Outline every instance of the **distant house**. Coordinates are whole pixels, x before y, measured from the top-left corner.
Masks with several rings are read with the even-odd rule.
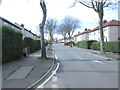
[[[29,37],[35,39],[40,40],[40,37],[37,35],[33,33],[29,30],[27,30],[26,27],[25,29],[23,24],[19,25],[20,24],[14,23],[21,28],[21,31],[23,35],[23,39],[25,37]]]
[[[119,34],[120,30],[120,21],[116,20],[111,20],[111,21],[103,23],[104,38],[104,41],[116,41],[120,40],[120,32]],[[77,43],[78,41],[89,40],[95,40],[100,41],[100,33],[99,26],[95,27],[93,30],[87,29],[84,30],[86,31],[77,34],[77,35],[74,36],[74,42]]]
[[[8,25],[15,29],[20,30],[22,29],[18,26],[9,21],[2,17],[0,17],[1,21],[1,24],[4,25]]]
[[[26,27],[25,29],[23,24],[21,25],[20,25],[16,23],[14,24],[6,19],[2,17],[0,17],[1,21],[2,26],[3,25],[7,25],[11,26],[11,27],[21,31],[23,35],[23,40],[25,37],[29,37],[37,40],[40,40],[40,37],[37,35],[33,33],[29,30],[27,30]]]
[[[58,41],[60,42],[64,42],[64,38],[63,38]]]
[[[104,41],[118,41],[119,37],[120,39],[120,34],[117,32],[120,31],[120,21],[116,20],[112,20],[103,24],[104,37]],[[100,41],[100,35],[99,26],[98,26],[92,30],[89,34],[89,40],[95,40]]]
[[[81,33],[80,32],[76,35],[74,37],[74,42],[77,43],[78,41],[89,40],[89,32],[91,32],[91,29],[84,29],[86,30]]]

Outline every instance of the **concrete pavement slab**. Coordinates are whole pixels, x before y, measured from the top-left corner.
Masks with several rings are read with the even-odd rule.
[[[33,68],[35,66],[21,66],[20,68],[19,66],[19,70],[18,68],[14,73],[10,75],[7,79],[25,79]]]

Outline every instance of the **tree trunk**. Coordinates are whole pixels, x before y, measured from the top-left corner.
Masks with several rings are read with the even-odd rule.
[[[100,45],[100,50],[102,53],[106,53],[105,52],[104,39],[104,35],[103,32],[104,34],[103,29],[103,14],[102,13],[98,13],[99,17],[99,23],[100,35],[100,42],[101,40]]]
[[[40,33],[41,31],[41,58],[44,58],[42,59],[46,58],[46,50],[45,46],[44,33],[44,27],[43,23],[46,21],[44,19],[42,22]]]
[[[46,19],[46,15],[47,17],[46,12],[46,7],[44,2],[42,2],[44,3],[40,2],[41,7],[43,11],[43,15],[42,24],[40,25],[41,39],[41,57],[42,59],[46,59],[47,58],[46,55],[46,49],[45,45],[44,32],[44,27]]]
[[[64,45],[65,47],[66,40],[65,36],[64,39]]]
[[[72,41],[70,36],[70,45],[72,48]]]

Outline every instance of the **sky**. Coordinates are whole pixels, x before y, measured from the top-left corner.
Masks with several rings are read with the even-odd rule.
[[[38,0],[2,0],[0,7],[0,16],[1,16],[6,19],[14,23],[16,22],[16,23],[20,24],[24,24],[26,29],[30,30],[34,33],[39,35],[38,26],[41,23],[42,19],[42,12],[41,8],[39,4],[40,1]],[[60,22],[66,16],[72,16],[79,19],[80,20],[80,24],[81,28],[76,30],[75,34],[77,34],[78,31],[82,32],[85,28],[91,29],[95,28],[98,24],[98,17],[97,13],[93,10],[82,5],[78,3],[73,7],[69,7],[73,5],[74,0],[45,0],[45,1],[47,8],[47,18],[54,18],[56,19]],[[105,20],[109,21],[113,19],[118,19],[118,10],[106,9],[105,8],[104,19],[107,19]],[[54,37],[58,37],[57,33]],[[60,37],[58,38],[63,38],[61,37]]]

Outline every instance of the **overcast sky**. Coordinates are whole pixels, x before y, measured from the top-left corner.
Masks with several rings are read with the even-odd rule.
[[[26,29],[30,30],[35,33],[37,34],[38,33],[36,29],[40,22],[41,24],[42,16],[42,11],[39,4],[39,0],[2,0],[2,2],[0,6],[0,15],[4,18],[14,23],[16,22],[16,23],[20,24],[24,24]],[[66,16],[72,16],[78,18],[81,22],[81,29],[77,31],[83,31],[85,27],[86,28],[92,29],[98,25],[98,16],[94,11],[94,10],[88,8],[80,4],[76,4],[76,6],[71,8],[70,7],[72,4],[74,0],[45,0],[47,7],[47,18],[54,18],[60,21],[61,20]],[[104,19],[105,19],[109,21],[113,19],[118,19],[118,12],[117,10],[113,10],[107,9],[105,10]]]

